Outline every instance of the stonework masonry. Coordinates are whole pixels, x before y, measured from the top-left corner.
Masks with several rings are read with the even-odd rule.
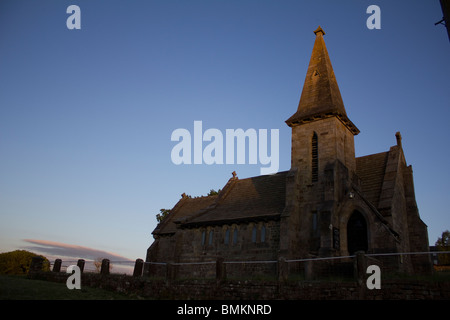
[[[170,281],[149,279],[145,277],[135,277],[123,275],[107,275],[83,273],[81,280],[82,287],[86,286],[100,288],[126,294],[136,298],[153,299],[214,300],[240,300],[244,299],[259,300],[393,300],[450,300],[450,282],[433,282],[421,280],[383,280],[381,290],[369,290],[364,286],[360,286],[355,282],[311,282],[307,281],[297,282],[296,281],[281,283],[274,281],[231,280],[220,282],[213,280],[196,280]],[[29,274],[29,278],[65,283],[68,275],[63,273],[47,272]]]

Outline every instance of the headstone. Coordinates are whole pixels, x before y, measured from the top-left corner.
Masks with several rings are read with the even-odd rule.
[[[103,259],[102,261],[100,273],[104,275],[109,275],[110,260],[108,259]]]
[[[80,272],[83,273],[85,264],[85,260],[84,259],[79,259],[77,262],[77,266],[80,268]]]
[[[29,273],[38,272],[42,271],[43,264],[44,260],[44,258],[37,256],[33,256],[32,259],[30,266]]]
[[[62,263],[62,260],[60,259],[56,259],[54,263],[52,271],[55,272],[60,272]]]

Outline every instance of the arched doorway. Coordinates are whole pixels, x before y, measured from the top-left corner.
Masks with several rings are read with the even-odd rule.
[[[349,254],[353,254],[357,251],[366,251],[367,253],[368,247],[367,224],[365,219],[363,215],[359,212],[355,211],[351,216],[348,221],[347,226],[347,240],[348,250]]]

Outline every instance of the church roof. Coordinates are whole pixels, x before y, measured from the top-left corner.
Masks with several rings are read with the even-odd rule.
[[[152,233],[156,235],[173,234],[179,227],[186,228],[213,225],[229,224],[243,222],[279,219],[285,207],[286,195],[286,178],[289,171],[285,171],[272,175],[266,175],[240,179],[233,176],[218,195],[192,198],[184,194],[168,215],[156,228]],[[392,147],[390,151],[364,156],[356,158],[356,173],[360,179],[362,191],[365,197],[375,208],[379,207],[383,189],[383,185],[386,181],[387,166],[390,153],[395,159],[398,147]]]
[[[285,206],[286,178],[288,171],[284,171],[273,175],[267,175],[248,178],[240,180],[238,179],[231,185],[229,190],[223,190],[228,193],[211,208],[198,216],[184,222],[184,226],[194,226],[206,224],[231,223],[244,220],[248,221],[266,219],[277,219],[281,214]]]
[[[367,200],[368,200],[376,207],[378,207],[381,192],[384,179],[389,152],[384,152],[356,158],[356,172],[358,176],[361,180],[361,184],[362,190]]]
[[[236,222],[251,221],[273,219],[278,219],[282,212],[285,205],[286,177],[288,171],[284,171],[273,175],[267,175],[241,179],[235,177],[231,178],[227,184],[218,195],[204,197],[192,198],[185,196],[177,203],[170,213],[157,227],[152,234],[170,234],[176,232],[177,226],[184,227],[193,227],[202,225],[217,224],[230,224]]]
[[[176,232],[177,227],[175,221],[180,219],[187,218],[193,215],[203,209],[213,204],[217,197],[217,195],[200,197],[192,198],[187,196],[183,194],[182,198],[178,202],[171,210],[167,217],[162,220],[158,225],[153,232],[153,234],[171,234]]]
[[[351,132],[355,135],[359,133],[359,129],[351,122],[347,116],[344,105],[337,82],[323,37],[326,34],[320,26],[314,31],[316,37],[309,64],[297,112],[289,118],[286,122],[291,127],[295,125],[313,121],[334,116],[341,120]]]

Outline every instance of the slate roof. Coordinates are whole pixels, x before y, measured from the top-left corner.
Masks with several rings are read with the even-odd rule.
[[[356,158],[356,172],[361,180],[362,190],[366,198],[376,207],[378,207],[381,192],[384,179],[389,152],[384,152]]]
[[[286,191],[286,176],[289,171],[285,171],[272,175],[258,176],[240,180],[235,180],[228,191],[224,189],[227,194],[222,198],[211,208],[205,212],[184,222],[184,226],[192,226],[205,224],[230,223],[239,220],[246,220],[273,219],[279,218],[285,207]]]
[[[188,218],[198,212],[202,209],[206,208],[215,202],[217,195],[209,196],[190,198],[192,197],[183,196],[171,211],[169,215],[160,223],[157,226],[153,232],[153,234],[157,234],[161,235],[166,234],[171,234],[176,232],[177,227],[174,221],[184,218]]]
[[[278,219],[284,209],[286,194],[286,176],[289,171],[285,171],[272,175],[267,175],[254,177],[243,179],[232,178],[218,195],[197,198],[183,197],[175,206],[170,213],[156,228],[152,234],[170,234],[175,232],[178,225],[182,227],[193,227],[201,225],[232,223],[238,221],[245,221],[267,219]]]

